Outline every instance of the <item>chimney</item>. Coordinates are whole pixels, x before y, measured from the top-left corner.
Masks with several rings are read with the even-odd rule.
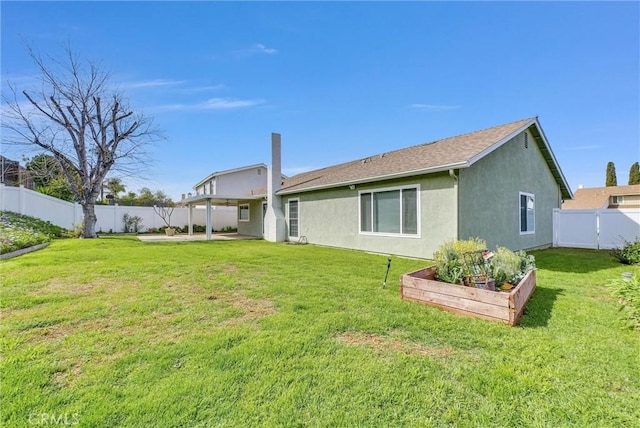
[[[271,149],[272,158],[270,172],[268,179],[270,179],[272,188],[270,190],[269,194],[277,192],[281,189],[282,172],[281,171],[281,135],[276,133],[272,133],[272,144],[271,142],[272,150]]]
[[[579,184],[578,187],[578,189],[582,189],[585,187],[581,184]]]
[[[286,240],[286,224],[284,215],[282,209],[281,198],[276,194],[281,188],[282,175],[281,168],[281,138],[280,134],[272,133],[271,141],[272,157],[271,165],[268,169],[267,180],[267,209],[264,219],[264,239],[273,242],[281,242]]]

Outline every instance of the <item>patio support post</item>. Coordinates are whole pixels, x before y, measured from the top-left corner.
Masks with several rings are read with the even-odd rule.
[[[211,199],[207,199],[206,202],[206,238],[207,240],[211,240],[212,218],[212,206]]]
[[[190,237],[193,233],[193,227],[192,223],[193,215],[193,205],[189,203],[188,206],[188,234]]]

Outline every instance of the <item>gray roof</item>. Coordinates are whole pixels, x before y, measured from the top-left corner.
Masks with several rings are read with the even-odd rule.
[[[531,128],[532,133],[556,180],[560,184],[564,199],[570,199],[572,194],[538,122],[537,117],[525,119],[486,129],[422,144],[316,170],[299,174],[285,180],[278,194],[287,194],[383,180],[424,174],[468,167],[528,128]]]

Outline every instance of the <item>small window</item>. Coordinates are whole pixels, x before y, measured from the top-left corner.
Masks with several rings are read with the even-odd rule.
[[[248,204],[243,204],[238,206],[238,220],[243,222],[247,222],[250,221],[250,205]]]
[[[528,133],[525,132],[524,135],[524,147],[527,148],[528,148]]]
[[[532,194],[520,192],[519,196],[520,220],[520,234],[531,234],[535,233],[535,196]]]
[[[617,205],[622,204],[624,203],[624,199],[623,196],[612,196],[612,204]]]
[[[288,202],[288,231],[289,237],[298,238],[299,236],[299,199],[290,199]]]

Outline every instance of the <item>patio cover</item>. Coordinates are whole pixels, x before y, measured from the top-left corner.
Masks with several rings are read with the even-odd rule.
[[[266,198],[266,194],[221,195],[217,194],[204,194],[200,195],[196,195],[185,198],[180,202],[189,208],[188,213],[188,235],[193,235],[192,218],[192,210],[194,206],[201,205],[206,205],[206,239],[211,241],[212,217],[212,206],[235,206],[255,200],[262,200]]]

